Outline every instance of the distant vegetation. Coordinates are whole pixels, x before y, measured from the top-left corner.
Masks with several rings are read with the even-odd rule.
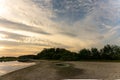
[[[21,55],[23,56],[19,56],[17,59],[18,61],[23,62],[28,62],[34,60],[32,59],[37,59],[35,57],[37,56],[35,55]]]
[[[68,61],[72,61],[87,60],[120,60],[120,46],[114,45],[105,45],[102,49],[98,50],[97,48],[85,49],[87,48],[81,49],[77,54],[76,52],[72,52],[68,50],[61,48],[52,48],[44,49],[36,55],[27,55],[21,56],[18,58],[25,59],[40,59],[55,60],[59,60]]]
[[[61,48],[52,48],[44,49],[36,55],[24,55],[17,57],[18,62],[19,61],[29,61],[37,59],[41,59],[44,60],[42,59],[49,60],[58,60],[69,61],[73,61],[88,60],[86,61],[93,60],[99,60],[97,61],[104,60],[120,60],[120,46],[114,45],[105,45],[102,49],[98,50],[97,48],[86,49],[86,48],[82,49],[78,52],[76,53],[77,52],[72,52],[68,50]],[[4,58],[0,58],[0,60],[4,60],[2,59],[6,60],[8,59],[8,60],[10,59],[6,57],[2,57]],[[15,60],[16,58],[13,57],[13,60]]]
[[[0,62],[13,61],[17,60],[17,57],[0,57]]]

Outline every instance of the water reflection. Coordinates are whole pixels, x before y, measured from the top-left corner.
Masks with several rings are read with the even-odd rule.
[[[33,63],[25,63],[14,61],[10,62],[0,62],[0,76],[13,71],[23,68],[27,67],[31,65],[32,65],[36,64],[32,62]]]

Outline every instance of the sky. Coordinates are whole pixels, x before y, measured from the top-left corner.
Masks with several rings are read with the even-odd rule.
[[[72,51],[78,51],[83,48],[88,48],[95,47],[100,48],[107,44],[111,44],[120,45],[120,0],[0,0],[0,56],[16,56],[30,54],[36,54],[45,48],[57,47],[61,48],[65,48]]]

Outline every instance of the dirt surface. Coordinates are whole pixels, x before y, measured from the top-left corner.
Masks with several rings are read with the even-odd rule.
[[[66,62],[50,61],[39,61],[37,64],[26,68],[22,69],[12,72],[0,77],[0,80],[54,80],[71,79],[102,79],[107,80],[120,79],[120,63],[110,62]],[[58,65],[58,63],[59,63],[61,64]],[[56,64],[57,63],[57,66]]]

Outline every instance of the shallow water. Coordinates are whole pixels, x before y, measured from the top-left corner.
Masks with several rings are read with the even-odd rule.
[[[8,73],[13,71],[27,67],[35,64],[34,62],[30,63],[26,63],[14,61],[10,61],[12,62],[0,62],[0,76]]]

